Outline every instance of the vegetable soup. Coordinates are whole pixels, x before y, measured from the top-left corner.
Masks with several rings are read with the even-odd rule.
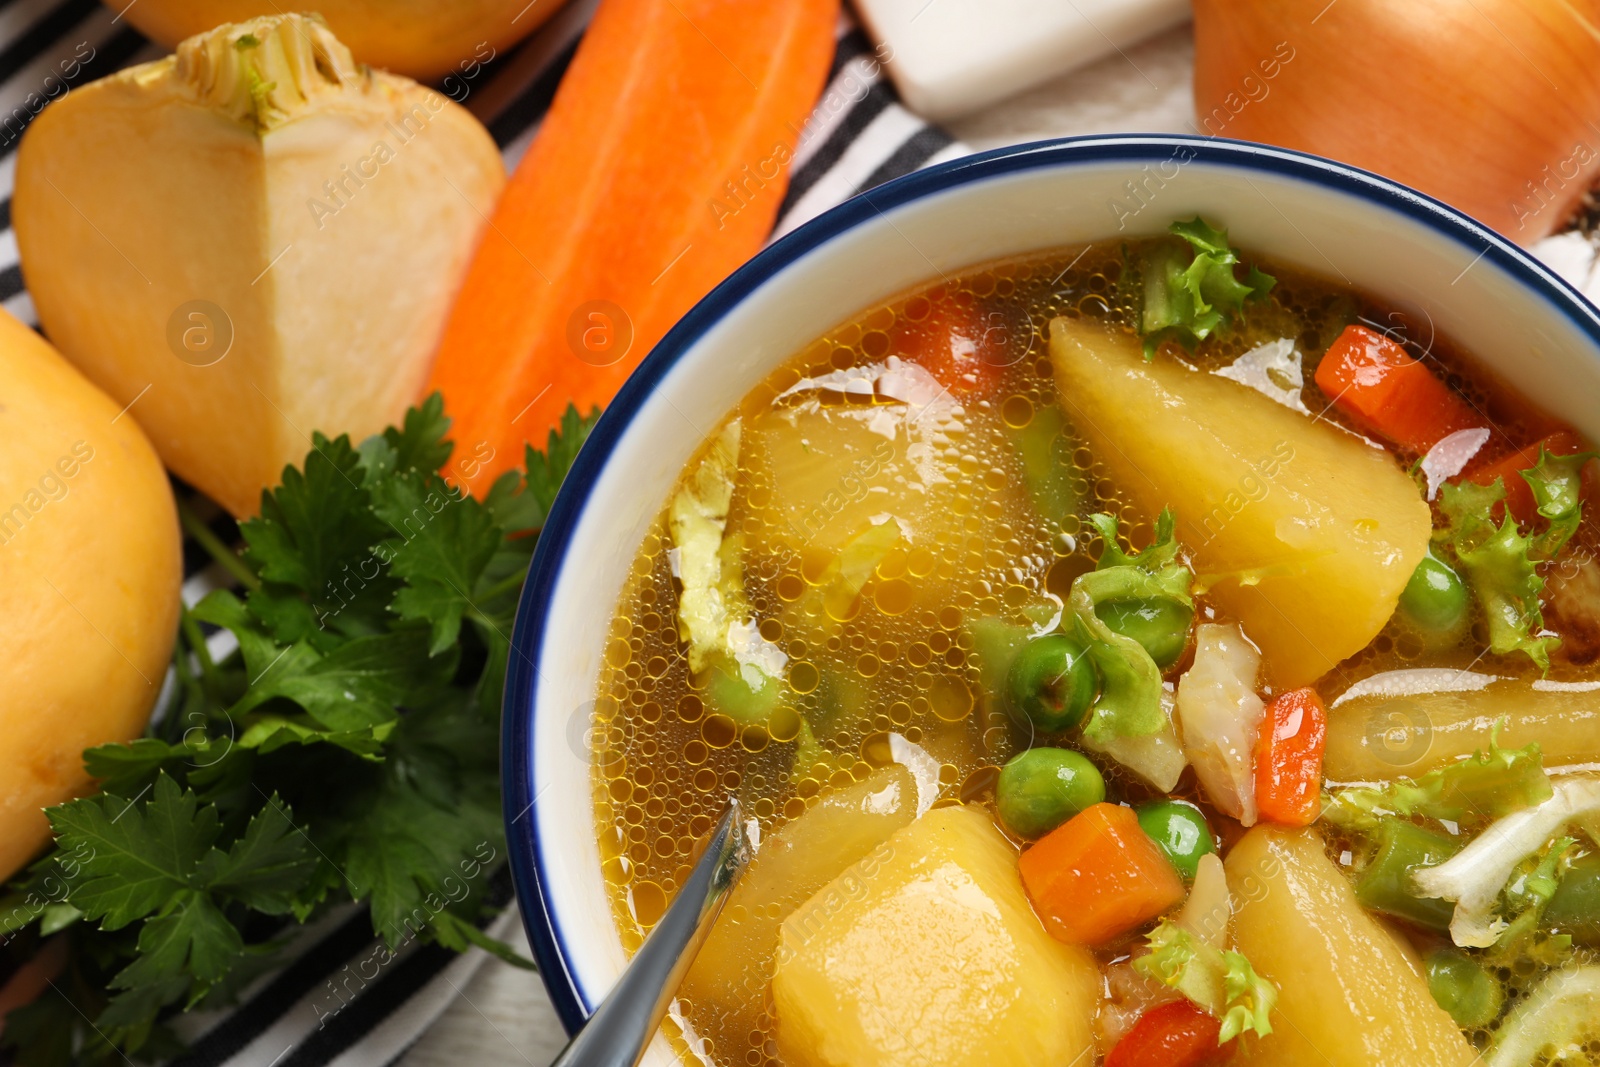
[[[1583,512],[1592,455],[1575,431],[1540,412],[1414,316],[1370,296],[1230,248],[1226,232],[1195,218],[1159,238],[1075,248],[979,267],[860,313],[781,365],[708,436],[639,549],[611,627],[594,713],[594,814],[613,915],[630,952],[658,919],[729,796],[744,804],[757,854],[683,987],[668,1030],[684,1056],[720,1065],[1033,1064],[1181,1067],[1233,1061],[1295,1065],[1600,1063],[1600,775],[1600,566]]]

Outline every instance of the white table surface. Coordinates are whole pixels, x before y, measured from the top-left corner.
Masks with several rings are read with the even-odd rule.
[[[1186,25],[948,126],[950,133],[977,150],[1059,136],[1119,132],[1192,132],[1192,37]],[[567,1041],[538,977],[490,958],[457,1000],[402,1060],[403,1067],[500,1067],[546,1067]],[[528,952],[518,929],[514,941],[521,952]]]

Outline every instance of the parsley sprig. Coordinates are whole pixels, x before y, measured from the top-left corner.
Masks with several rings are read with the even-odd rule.
[[[102,792],[47,810],[56,840],[48,853],[14,880],[0,904],[0,932],[14,956],[30,957],[51,937],[65,944],[67,964],[43,997],[7,1016],[3,1039],[24,1067],[159,1059],[179,1050],[166,1023],[176,1011],[221,1006],[278,963],[295,926],[340,905],[363,902],[389,951],[418,939],[461,951],[474,944],[531,967],[479,928],[489,876],[505,862],[497,756],[501,697],[518,594],[555,493],[596,418],[569,410],[543,453],[528,447],[524,470],[503,474],[481,501],[455,488],[439,472],[452,456],[442,399],[436,394],[392,428],[362,443],[317,435],[302,467],[285,469],[280,486],[263,494],[260,515],[239,525],[245,548],[237,557],[214,537],[208,546],[243,588],[213,592],[183,614],[171,684],[145,738],[86,750],[84,760]],[[215,661],[206,640],[205,625],[230,631],[238,648]]]

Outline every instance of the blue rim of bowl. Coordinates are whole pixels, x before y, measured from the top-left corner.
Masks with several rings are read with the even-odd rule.
[[[1072,137],[992,150],[917,171],[867,191],[813,219],[767,247],[708,294],[663,338],[630,376],[583,446],[555,501],[541,535],[519,606],[506,685],[502,737],[502,775],[508,848],[518,901],[532,949],[558,1016],[569,1033],[575,1032],[592,1010],[567,963],[568,955],[545,892],[533,780],[536,671],[548,622],[546,610],[591,489],[632,420],[676,362],[741,301],[789,265],[855,227],[913,201],[964,186],[1030,170],[1112,162],[1145,163],[1166,161],[1179,148],[1192,149],[1196,161],[1289,177],[1362,198],[1424,224],[1500,268],[1536,292],[1600,346],[1600,313],[1574,288],[1513,243],[1443,203],[1377,175],[1300,152],[1244,142],[1176,135]]]

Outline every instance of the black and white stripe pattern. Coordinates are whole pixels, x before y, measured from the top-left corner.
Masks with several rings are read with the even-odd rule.
[[[479,949],[460,956],[434,946],[413,946],[380,967],[365,909],[351,908],[304,932],[292,963],[258,983],[234,1011],[181,1020],[191,1050],[173,1067],[379,1067],[397,1059],[444,1010],[487,957]],[[0,0],[0,305],[32,326],[38,322],[20,272],[10,209],[17,145],[27,124],[53,98],[123,67],[164,55],[98,0]],[[947,134],[916,118],[899,105],[864,34],[842,20],[828,88],[799,140],[777,233],[782,233],[857,192],[935,161],[966,153]],[[513,168],[535,135],[598,0],[572,0],[537,35],[491,60],[472,79],[449,81],[439,87],[483,121]],[[185,602],[192,604],[230,580],[196,545],[185,545]],[[487,930],[496,937],[511,933],[518,921],[508,877],[502,875],[490,898],[502,908]],[[226,544],[237,541],[237,527],[208,501],[194,502]],[[232,634],[218,630],[207,638],[214,656],[232,652]]]

